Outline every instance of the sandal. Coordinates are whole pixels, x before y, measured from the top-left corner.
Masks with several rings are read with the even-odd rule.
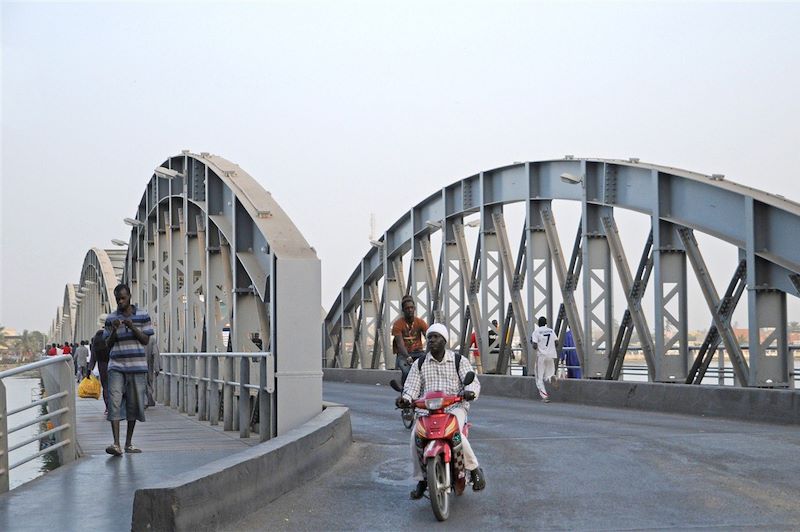
[[[142,450],[132,445],[129,445],[125,447],[125,452],[131,454],[140,453],[143,451]]]
[[[110,445],[105,449],[106,453],[115,456],[122,456],[123,452],[122,451],[118,445]]]

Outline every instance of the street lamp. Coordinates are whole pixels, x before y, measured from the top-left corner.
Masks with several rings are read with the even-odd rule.
[[[182,178],[185,176],[183,174],[175,170],[167,168],[161,166],[153,170],[154,174],[158,177],[166,179],[171,179],[179,177]]]
[[[128,244],[128,242],[120,239],[111,239],[111,243],[114,245],[119,246],[127,246]]]
[[[432,230],[436,230],[441,228],[442,226],[442,222],[436,222],[429,220],[428,219],[425,223],[428,228]]]
[[[569,173],[564,173],[560,175],[560,179],[565,183],[570,184],[579,184],[583,182],[583,178]]]
[[[134,227],[143,227],[146,225],[142,221],[130,218],[124,218],[123,221],[125,224]]]

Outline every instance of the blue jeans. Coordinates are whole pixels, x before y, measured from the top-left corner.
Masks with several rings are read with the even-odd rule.
[[[411,368],[411,364],[421,357],[427,354],[423,351],[416,351],[408,353],[413,358],[413,362],[409,363],[406,358],[397,353],[396,358],[396,368],[401,370],[402,374],[401,382],[401,386],[404,386],[406,380]]]

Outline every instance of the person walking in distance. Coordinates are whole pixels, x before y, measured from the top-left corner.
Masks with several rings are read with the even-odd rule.
[[[125,448],[125,453],[141,453],[140,449],[131,444],[136,421],[145,421],[145,414],[147,379],[148,368],[145,347],[153,333],[150,317],[146,311],[131,304],[130,300],[131,296],[129,287],[125,284],[118,284],[113,291],[117,302],[117,309],[106,317],[104,335],[109,351],[108,381],[109,387],[109,405],[107,418],[111,424],[114,443],[105,449],[108,454],[119,456],[123,455],[119,435],[121,419],[127,420]]]
[[[557,357],[557,346],[558,338],[553,330],[547,326],[547,319],[541,316],[538,320],[538,328],[531,334],[531,341],[533,348],[537,353],[536,374],[536,384],[543,402],[550,403],[549,395],[544,384],[549,382],[555,385],[555,360]]]
[[[103,398],[106,408],[104,415],[108,415],[109,398],[108,387],[108,374],[109,352],[104,337],[104,329],[99,329],[91,341],[91,353],[87,371],[87,375],[91,374],[96,364],[98,368],[102,388]]]
[[[404,384],[414,360],[425,354],[422,337],[428,329],[428,324],[423,320],[415,316],[415,304],[412,296],[406,295],[401,299],[401,307],[403,315],[393,323],[391,331],[393,339],[393,351],[396,355],[396,367],[402,371],[402,383]]]
[[[75,352],[75,356],[77,368],[78,380],[79,381],[88,376],[87,368],[89,355],[89,349],[86,344],[88,343],[81,339],[80,345],[76,348]]]
[[[145,349],[148,369],[147,378],[146,407],[150,407],[155,406],[155,377],[160,370],[160,355],[157,343],[157,336],[155,332],[150,337],[147,345]],[[157,329],[157,324],[153,320],[153,330]]]

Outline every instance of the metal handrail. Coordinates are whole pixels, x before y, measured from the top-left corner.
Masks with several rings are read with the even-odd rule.
[[[76,424],[75,403],[75,386],[72,357],[68,355],[60,355],[43,359],[23,366],[0,372],[0,493],[8,491],[10,487],[9,475],[11,470],[47,453],[55,451],[59,452],[59,466],[72,461],[77,457],[75,428]],[[50,395],[8,412],[6,391],[3,379],[28,372],[38,370],[45,383],[45,388]],[[11,445],[9,443],[9,435],[23,429],[54,418],[58,424],[46,431]],[[9,464],[9,454],[48,436],[56,436],[56,443]],[[11,416],[47,404],[50,412],[17,425],[9,430],[8,421]]]
[[[250,435],[251,406],[250,401],[250,390],[255,390],[259,417],[259,437],[262,442],[271,438],[274,434],[273,394],[275,381],[274,360],[271,352],[248,352],[196,353],[164,353],[160,355],[166,363],[158,373],[156,390],[157,400],[190,415],[197,415],[199,421],[209,421],[213,426],[219,423],[220,406],[222,410],[223,430],[230,431],[239,430],[240,437],[247,439]],[[258,384],[252,384],[250,377],[251,363],[258,364]],[[234,359],[239,359],[238,380],[234,366]],[[239,415],[233,415],[236,409]]]

